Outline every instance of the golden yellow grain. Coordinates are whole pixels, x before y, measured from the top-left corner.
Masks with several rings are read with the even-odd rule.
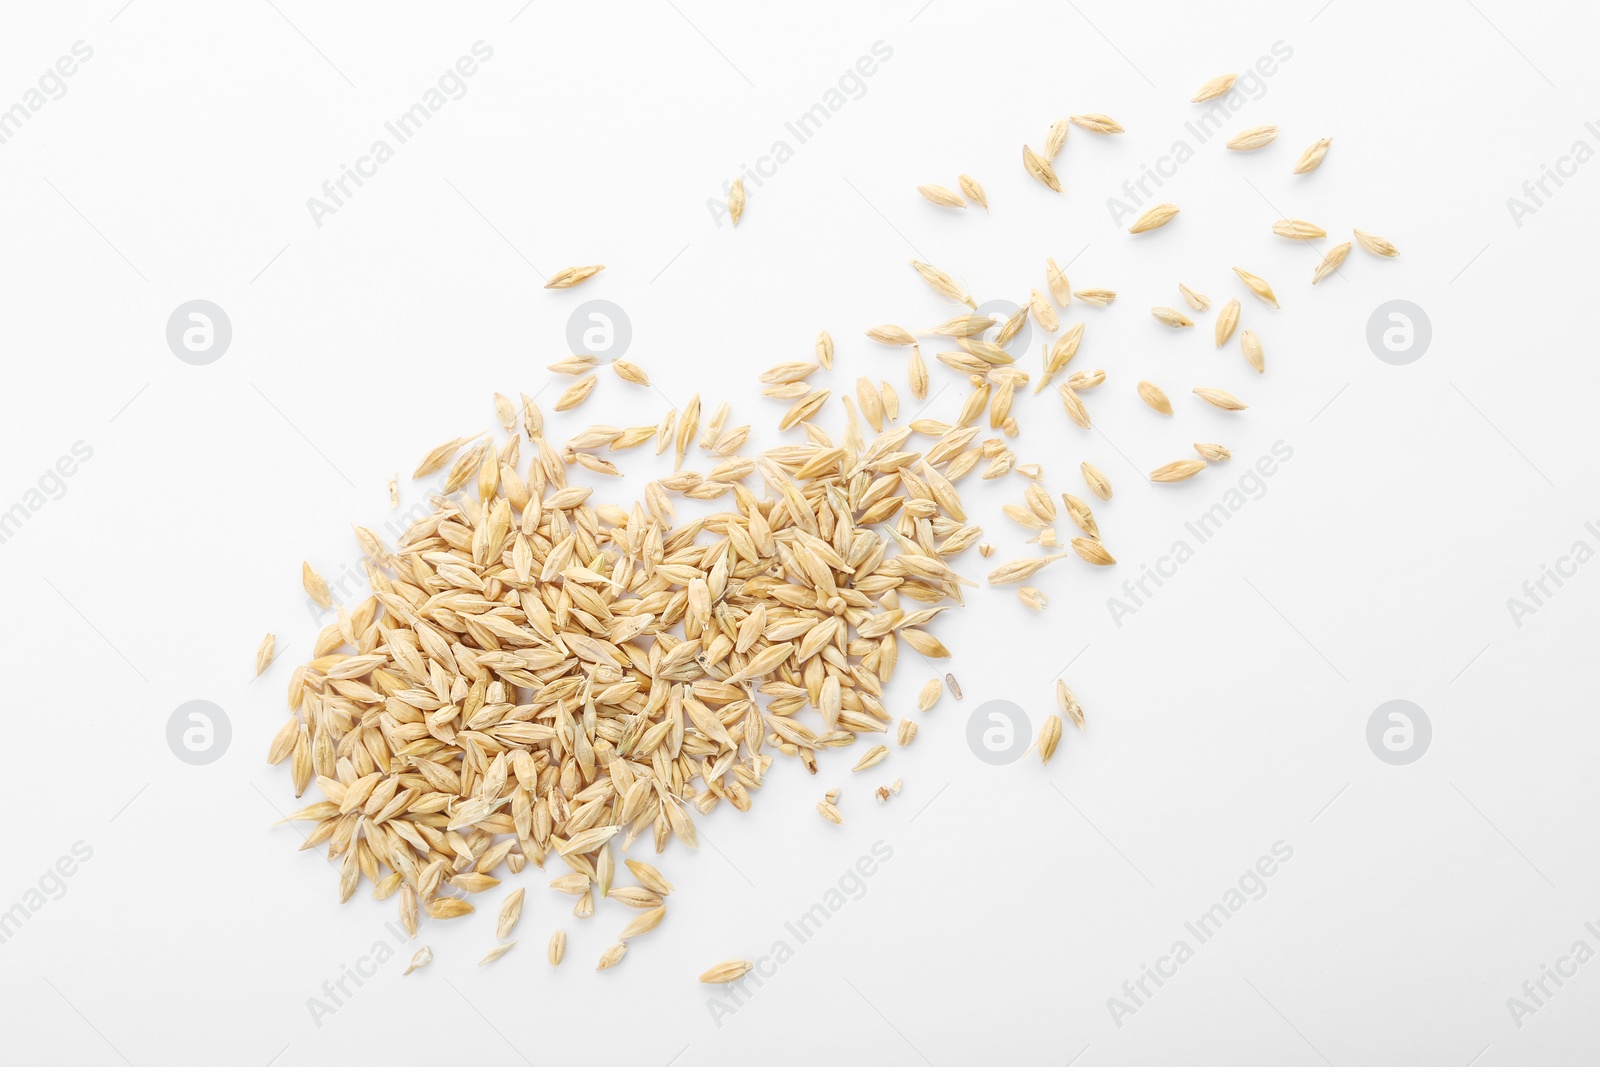
[[[1231,297],[1220,310],[1215,326],[1216,347],[1221,348],[1232,335],[1239,321],[1241,306],[1239,300]]]
[[[1327,237],[1326,230],[1314,224],[1303,220],[1283,219],[1274,223],[1273,232],[1280,236],[1295,240],[1311,240]]]
[[[1238,74],[1229,73],[1214,77],[1205,82],[1191,99],[1191,102],[1199,103],[1209,101],[1225,94],[1231,89],[1237,80]]]
[[[1029,174],[1052,191],[1060,193],[1062,189],[1060,182],[1050,161],[1034,152],[1029,146],[1023,145],[1023,157],[1025,168]]]
[[[1163,390],[1150,381],[1140,381],[1137,386],[1138,395],[1147,405],[1161,414],[1168,416],[1173,415],[1173,409],[1169,399]]]
[[[1231,451],[1220,444],[1208,443],[1194,443],[1194,449],[1206,460],[1212,462],[1225,462],[1231,459]]]
[[[1099,306],[1105,306],[1111,304],[1116,298],[1115,291],[1103,288],[1077,289],[1074,294],[1080,301]]]
[[[1129,228],[1129,234],[1137,234],[1163,227],[1179,214],[1181,209],[1172,203],[1164,203],[1153,206],[1140,215]]]
[[[267,633],[258,647],[255,659],[256,676],[260,676],[272,663],[275,653],[275,634]]]
[[[1183,459],[1174,461],[1152,471],[1150,477],[1151,481],[1164,483],[1185,480],[1205,469],[1206,465],[1204,461]]]
[[[1074,124],[1098,134],[1119,134],[1125,132],[1121,125],[1106,115],[1095,113],[1085,113],[1070,116],[1070,121]]]
[[[1185,315],[1173,308],[1158,306],[1151,309],[1153,315],[1157,320],[1170,327],[1179,328],[1186,328],[1191,327],[1195,324]]]
[[[966,174],[961,174],[958,179],[958,183],[962,191],[969,200],[977,203],[987,211],[989,207],[984,189],[977,180]]]
[[[1344,242],[1330,249],[1316,269],[1312,284],[1315,285],[1340,267],[1348,255],[1352,247],[1351,242]]]
[[[1241,335],[1241,350],[1248,363],[1259,373],[1264,373],[1264,351],[1262,343],[1254,330],[1246,328]]]
[[[1217,407],[1233,411],[1245,410],[1247,406],[1231,394],[1223,390],[1206,387],[1197,387],[1192,391],[1198,396]]]
[[[1319,167],[1331,144],[1331,138],[1322,138],[1307,148],[1298,159],[1293,169],[1294,174],[1304,174],[1313,171]]]
[[[1183,283],[1179,283],[1179,290],[1185,301],[1193,310],[1204,311],[1209,309],[1210,301],[1205,295],[1193,290]]]
[[[1047,263],[1047,285],[1055,302],[1064,308],[1071,302],[1072,290],[1068,279],[1063,270],[1058,266],[1053,258],[1048,258]]]
[[[603,264],[563,268],[552,275],[545,285],[545,289],[562,289],[569,288],[580,284],[606,268]]]
[[[1080,465],[1080,469],[1087,485],[1095,495],[1104,501],[1108,501],[1112,498],[1113,492],[1112,484],[1100,469],[1087,461],[1083,461]]]
[[[1355,229],[1354,234],[1357,242],[1367,251],[1377,256],[1389,258],[1398,256],[1399,252],[1394,244],[1380,236]]]
[[[740,959],[731,959],[717,964],[709,968],[700,975],[699,981],[706,984],[723,984],[735,981],[750,971],[755,966],[751,962]]]
[[[732,181],[727,199],[727,207],[732,223],[736,228],[742,217],[746,203],[746,195],[742,177]]]
[[[1116,561],[1097,538],[1078,537],[1071,542],[1073,548],[1082,559],[1094,565],[1103,566],[1113,565]]]
[[[1053,123],[1047,135],[1044,154],[1047,159],[1053,161],[1058,157],[1068,138],[1070,127],[1068,120],[1061,119]]]
[[[1226,147],[1231,150],[1242,151],[1256,150],[1270,143],[1276,138],[1278,131],[1276,126],[1266,125],[1246,129],[1227,142]]]
[[[1234,272],[1258,298],[1276,308],[1281,307],[1270,285],[1263,278],[1235,266]]]
[[[960,195],[949,189],[936,184],[925,184],[918,187],[918,191],[924,198],[937,205],[953,208],[966,208],[966,202]]]
[[[1042,727],[1038,738],[1037,745],[1042,765],[1047,765],[1053,756],[1059,743],[1062,732],[1062,719],[1057,715],[1052,714],[1047,719]]]
[[[818,333],[815,345],[817,361],[824,369],[832,369],[834,358],[834,343],[829,332],[825,330]]]

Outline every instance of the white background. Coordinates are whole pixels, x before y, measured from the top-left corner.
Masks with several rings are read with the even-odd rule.
[[[111,2],[5,6],[0,107],[10,107],[79,39],[94,55],[1,149],[0,344],[6,375],[0,510],[17,503],[78,440],[94,454],[0,549],[11,815],[0,878],[0,910],[21,902],[80,840],[93,855],[0,946],[0,1021],[14,1063],[346,1064],[381,1047],[416,1062],[469,1053],[482,1062],[1058,1063],[1495,1064],[1588,1062],[1600,998],[1600,963],[1589,963],[1518,1027],[1506,1004],[1600,920],[1592,669],[1600,565],[1583,568],[1518,627],[1506,604],[1600,520],[1593,461],[1595,163],[1516,226],[1505,200],[1594,131],[1593,8],[1489,0],[1175,3],[673,3],[429,5]],[[441,440],[491,425],[490,394],[546,387],[573,309],[594,297],[624,306],[657,395],[611,378],[561,427],[656,422],[669,401],[732,402],[730,425],[776,420],[754,378],[771,362],[808,358],[819,327],[837,338],[836,394],[865,372],[904,387],[903,356],[861,336],[878,321],[924,326],[951,315],[905,265],[913,254],[954,272],[981,298],[1023,299],[1053,255],[1077,285],[1116,288],[1113,307],[1068,309],[1088,330],[1075,366],[1109,372],[1088,402],[1097,430],[1077,431],[1048,392],[1021,404],[1020,458],[1045,465],[1047,488],[1086,496],[1076,464],[1095,461],[1118,487],[1097,513],[1116,568],[1062,561],[1038,577],[1052,603],[1038,616],[987,586],[936,625],[966,694],[924,715],[917,743],[864,776],[833,752],[816,781],[780,760],[750,814],[714,811],[697,854],[675,845],[657,862],[677,886],[668,920],[608,973],[592,963],[632,914],[609,904],[581,923],[533,867],[518,949],[484,970],[500,889],[471,918],[423,928],[437,962],[402,979],[409,944],[319,1026],[307,1003],[384,937],[393,902],[338,905],[335,874],[274,819],[293,804],[287,770],[263,764],[287,678],[318,630],[297,583],[302,558],[332,577],[357,558],[348,523],[390,520],[385,481]],[[1111,223],[1105,200],[1184,135],[1200,82],[1251,65],[1281,40],[1293,51],[1228,128],[1277,123],[1279,142],[1253,154],[1206,142],[1159,195],[1184,207],[1174,225],[1136,240]],[[764,954],[878,840],[893,858],[737,1012],[715,1020],[695,975],[717,959]],[[1063,668],[1090,716],[1049,765],[986,766],[966,747],[966,717],[986,699],[1015,700],[1039,723]],[[481,39],[494,58],[343,207],[316,227],[305,205]],[[1106,603],[1281,440],[1294,455],[1137,613],[1115,624]],[[736,231],[706,207],[880,40],[893,57],[760,189]],[[1108,1005],[1278,841],[1294,849],[1268,885],[1119,1027]],[[1210,341],[1214,310],[1178,334],[1148,317],[1182,282],[1243,309],[1268,350],[1264,378]],[[1282,215],[1385,234],[1403,251],[1393,262],[1355,249],[1340,275],[1309,286],[1318,253],[1269,232]],[[1114,114],[1127,135],[1070,134],[1058,198],[1024,175],[1018,147],[1079,110]],[[1391,767],[1368,750],[1365,725],[1378,704],[1400,697],[1426,709],[1434,740],[1419,763]],[[1432,321],[1432,347],[1409,367],[1381,363],[1365,341],[1368,315],[1391,298],[1415,301]],[[198,697],[226,710],[233,743],[218,762],[194,768],[169,752],[165,724],[178,704]],[[164,342],[172,309],[200,297],[227,310],[234,341],[214,365],[180,363]],[[1035,550],[998,509],[1022,496],[1015,478],[964,485],[997,559],[961,558],[966,575]],[[1235,461],[1174,487],[1140,477],[1201,440],[1228,444]],[[967,171],[985,183],[993,211],[937,209],[913,191]],[[609,268],[579,290],[546,292],[541,277],[590,261]],[[908,653],[889,696],[905,712],[930,668]],[[965,385],[936,364],[932,418],[955,414]],[[1271,279],[1284,306],[1271,312],[1237,284],[1235,264]],[[1233,389],[1252,407],[1228,415],[1189,395],[1196,384]],[[1289,173],[1300,148],[1325,135],[1335,143],[1317,174]],[[1165,387],[1178,413],[1164,421],[1134,396],[1143,377]],[[614,499],[630,500],[660,463],[634,453]],[[265,630],[278,633],[280,662],[253,682],[252,651]],[[844,827],[826,825],[812,808],[826,787],[843,788]],[[572,941],[560,971],[544,964],[544,940],[562,926]],[[898,775],[905,792],[881,808],[869,790]]]

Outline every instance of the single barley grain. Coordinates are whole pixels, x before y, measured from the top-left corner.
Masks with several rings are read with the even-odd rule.
[[[1140,215],[1129,228],[1129,234],[1137,234],[1163,227],[1179,214],[1181,209],[1170,203],[1164,203],[1153,206]]]
[[[1270,285],[1263,279],[1256,275],[1235,266],[1234,272],[1258,298],[1276,308],[1281,307]]]
[[[1148,381],[1140,381],[1137,386],[1138,395],[1147,405],[1162,415],[1171,416],[1174,412],[1168,396],[1157,386],[1153,383]]]
[[[1352,248],[1351,242],[1344,242],[1330,249],[1316,269],[1313,279],[1312,284],[1315,285],[1340,267]]]
[[[989,207],[985,191],[977,180],[966,174],[961,174],[958,180],[962,193],[971,201],[977,203],[987,211]]]
[[[274,658],[275,650],[275,635],[269,632],[262,640],[257,649],[255,660],[255,670],[256,676],[260,676],[271,664]]]
[[[544,287],[548,289],[561,289],[570,288],[579,284],[605,269],[603,264],[564,268],[556,272],[547,282]]]
[[[1238,74],[1228,73],[1210,79],[1201,86],[1190,100],[1196,103],[1205,102],[1226,94],[1233,86],[1237,80]]]
[[[1322,138],[1307,148],[1298,159],[1293,169],[1294,174],[1304,174],[1315,170],[1320,166],[1331,144],[1331,138]]]
[[[742,217],[746,203],[746,195],[742,177],[732,181],[727,198],[727,208],[733,224],[736,228]]]
[[[1179,328],[1188,328],[1194,325],[1193,321],[1174,308],[1157,306],[1151,309],[1153,315],[1157,320],[1170,327]]]
[[[1275,126],[1267,125],[1246,129],[1227,142],[1226,147],[1231,150],[1242,151],[1256,150],[1270,144],[1276,137],[1279,129]]]
[[[937,205],[953,208],[966,208],[966,202],[960,195],[949,189],[936,184],[925,184],[918,187],[918,191],[924,198]]]
[[[1394,244],[1380,236],[1355,229],[1354,234],[1357,242],[1367,251],[1377,256],[1389,258],[1398,256],[1399,252]]]
[[[1206,387],[1197,387],[1192,391],[1198,396],[1217,407],[1227,410],[1234,411],[1245,410],[1247,406],[1231,394],[1223,390]]]
[[[1174,461],[1152,471],[1150,477],[1151,481],[1165,483],[1185,480],[1205,469],[1206,465],[1204,461],[1183,459]]]
[[[1239,300],[1232,297],[1220,310],[1215,326],[1216,347],[1221,348],[1232,335],[1238,323],[1241,307]]]

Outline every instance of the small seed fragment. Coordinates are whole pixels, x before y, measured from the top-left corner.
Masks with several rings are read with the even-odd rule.
[[[1193,310],[1204,311],[1209,309],[1210,301],[1208,297],[1195,291],[1179,282],[1179,290],[1185,300]]]
[[[433,952],[429,946],[421,946],[414,955],[402,974],[407,975],[431,963],[433,959]]]
[[[1032,587],[1023,586],[1018,588],[1017,595],[1020,601],[1031,610],[1038,612],[1044,610],[1048,603],[1046,595],[1041,591]]]
[[[559,966],[564,957],[567,940],[567,936],[564,930],[558,930],[552,934],[547,951],[547,958],[552,967]]]
[[[827,820],[835,824],[842,824],[844,820],[841,811],[831,802],[826,799],[817,803],[817,811]]]

